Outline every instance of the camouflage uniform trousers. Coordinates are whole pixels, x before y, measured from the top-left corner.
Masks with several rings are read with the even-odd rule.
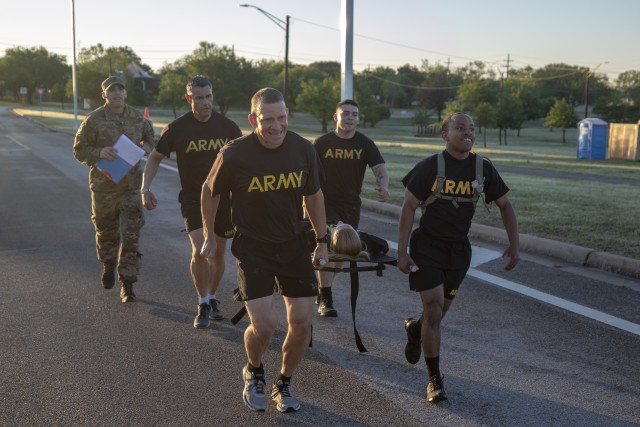
[[[98,260],[106,264],[117,265],[118,276],[120,281],[132,283],[136,283],[140,269],[140,263],[142,254],[138,251],[140,232],[145,222],[141,199],[138,191],[126,190],[112,192],[92,192],[92,220],[96,233],[96,248]]]

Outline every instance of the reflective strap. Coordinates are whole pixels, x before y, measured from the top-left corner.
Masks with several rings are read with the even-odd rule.
[[[445,170],[445,160],[443,152],[440,152],[437,156],[437,181],[435,190],[429,195],[425,201],[421,205],[423,215],[424,214],[426,207],[437,199],[451,200],[453,204],[456,208],[459,207],[458,203],[461,202],[465,203],[470,202],[474,203],[474,209],[478,200],[482,196],[484,201],[484,187],[483,166],[484,158],[480,155],[476,153],[476,162],[475,166],[476,172],[476,180],[478,184],[475,188],[471,198],[466,198],[454,196],[450,196],[442,195],[442,190],[446,181]]]

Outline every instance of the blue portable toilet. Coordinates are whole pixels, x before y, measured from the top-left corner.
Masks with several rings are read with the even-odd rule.
[[[577,159],[606,159],[607,154],[608,132],[608,123],[598,118],[587,118],[580,121],[578,124]]]

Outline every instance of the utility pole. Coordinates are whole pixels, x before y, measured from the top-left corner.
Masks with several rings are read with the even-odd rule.
[[[585,84],[585,93],[584,98],[585,104],[585,108],[584,119],[588,118],[588,106],[589,100],[588,102],[589,94],[589,81],[591,76],[596,72],[598,68],[604,64],[608,64],[608,61],[603,61],[605,62],[600,63],[595,67],[594,68],[587,71]]]
[[[73,130],[77,132],[78,126],[78,107],[77,80],[76,67],[77,69],[76,60],[76,49],[75,26],[75,11],[74,0],[71,0],[71,10],[72,32],[73,57],[72,62],[72,75],[73,97],[74,121]]]
[[[341,50],[342,54],[341,69],[341,99],[353,99],[353,0],[342,0],[341,15]]]
[[[509,77],[510,65],[510,54],[507,55],[506,66],[506,74],[507,78]]]
[[[290,17],[288,14],[285,21],[268,12],[254,5],[248,4],[241,4],[238,6],[245,7],[254,8],[264,15],[278,26],[285,31],[285,47],[284,70],[284,74],[283,95],[286,105],[288,98],[288,91],[289,57],[289,35]]]

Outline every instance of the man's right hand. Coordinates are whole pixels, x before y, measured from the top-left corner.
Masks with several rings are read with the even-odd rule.
[[[398,253],[397,267],[401,271],[406,274],[410,273],[410,267],[415,264],[415,263],[409,255],[405,253],[404,254]]]
[[[117,157],[117,151],[115,148],[111,147],[105,147],[101,149],[100,154],[100,158],[103,159],[111,161],[115,160]]]
[[[154,210],[157,206],[157,200],[154,194],[150,191],[146,191],[141,193],[142,203],[145,209],[150,210]]]
[[[215,239],[211,239],[205,238],[205,240],[201,249],[200,254],[203,257],[209,262],[212,262],[213,258],[214,258],[216,250],[216,243]]]

